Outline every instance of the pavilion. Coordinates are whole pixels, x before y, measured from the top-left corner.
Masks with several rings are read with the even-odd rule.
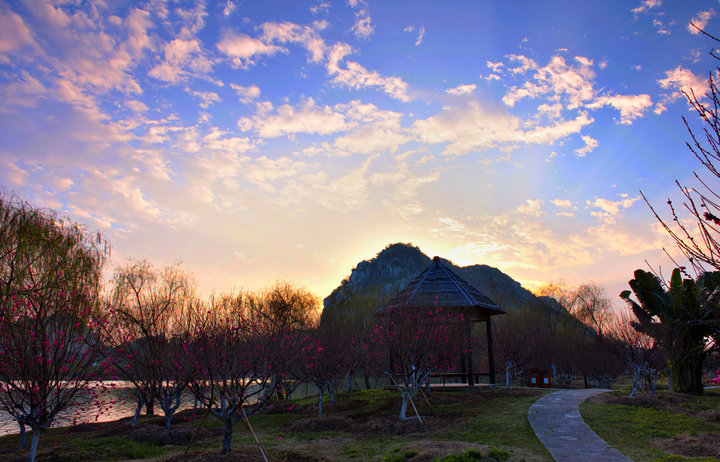
[[[391,310],[402,309],[424,308],[436,306],[447,308],[454,308],[461,312],[468,320],[466,333],[469,345],[472,334],[471,323],[485,322],[487,335],[489,384],[495,384],[495,370],[493,354],[491,316],[506,313],[490,299],[453,272],[444,264],[439,257],[435,256],[430,266],[423,271],[380,309],[374,314],[382,316]],[[475,383],[475,374],[473,370],[473,352],[471,346],[462,359],[468,384],[471,388]]]

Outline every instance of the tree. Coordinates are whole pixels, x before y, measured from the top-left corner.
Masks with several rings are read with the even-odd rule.
[[[574,316],[597,333],[599,339],[602,340],[606,326],[610,319],[612,311],[612,303],[606,294],[605,288],[597,284],[591,282],[579,285],[574,292],[574,299],[571,312]]]
[[[157,402],[165,414],[165,426],[170,427],[173,415],[180,406],[182,395],[187,388],[191,375],[190,369],[186,367],[187,353],[186,348],[192,326],[192,312],[195,299],[192,278],[177,265],[156,269],[147,261],[130,261],[117,269],[113,279],[112,304],[115,311],[115,322],[110,330],[118,355],[117,364],[126,380],[132,382],[136,391],[137,403],[136,418],[144,403],[151,411],[153,403]]]
[[[414,407],[413,399],[429,379],[431,374],[441,369],[452,370],[461,354],[467,346],[466,332],[468,322],[463,315],[452,310],[439,307],[418,308],[406,309],[400,307],[387,310],[374,329],[372,340],[381,370],[398,389],[402,397],[400,419],[406,419],[408,403]],[[418,420],[422,419],[415,409]]]
[[[317,326],[319,301],[317,297],[304,288],[299,288],[286,281],[276,281],[273,285],[255,293],[248,294],[244,302],[247,317],[257,328],[269,333],[285,332],[298,329],[304,329]]]
[[[324,390],[326,389],[330,395],[331,402],[335,402],[335,381],[347,373],[349,366],[346,345],[352,343],[351,339],[344,338],[336,333],[318,329],[295,331],[284,334],[282,340],[282,354],[283,360],[282,369],[297,381],[315,384],[318,397],[318,418],[322,418],[322,407]]]
[[[305,288],[299,288],[286,281],[276,281],[273,285],[253,293],[247,293],[243,295],[241,304],[243,315],[259,332],[272,337],[279,338],[293,331],[312,328],[318,324],[318,315],[319,299]],[[283,377],[273,376],[264,393],[260,407],[268,403],[277,387],[286,391],[290,394],[295,386],[290,382],[284,381]]]
[[[192,341],[189,346],[190,356],[190,363],[194,372],[190,385],[191,390],[195,397],[200,402],[225,424],[222,454],[230,452],[233,427],[236,422],[246,418],[244,407],[266,390],[270,377],[274,375],[272,350],[277,347],[271,335],[258,328],[246,315],[243,307],[242,296],[236,297],[229,296],[213,299],[207,310],[198,311]]]
[[[653,337],[635,329],[631,323],[638,322],[637,318],[627,311],[614,314],[609,324],[609,336],[614,342],[614,349],[616,353],[633,371],[633,384],[630,396],[634,397],[644,381],[649,385],[653,397],[655,393],[654,380],[658,372],[663,369],[663,356],[659,345]]]
[[[573,288],[562,282],[555,283],[551,282],[541,287],[536,294],[540,296],[553,298],[567,312],[595,331],[598,335],[602,336],[612,308],[612,301],[606,296],[605,288],[593,282],[584,283]],[[559,310],[555,323],[559,322],[563,313]]]
[[[84,399],[96,378],[103,351],[99,333],[103,331],[104,315],[100,308],[101,274],[109,249],[100,234],[87,234],[80,225],[58,219],[54,212],[35,208],[14,196],[0,197],[0,405],[19,422],[23,439],[26,424],[33,431],[29,457],[32,462],[36,456],[41,433],[52,425],[57,415]]]
[[[546,355],[546,348],[551,337],[548,330],[537,316],[527,312],[519,313],[505,315],[495,323],[494,344],[494,352],[499,363],[504,365],[505,371],[505,380],[506,388],[515,385],[519,377],[529,368],[537,367],[542,357]]]
[[[693,187],[681,184],[677,179],[675,182],[682,196],[682,206],[679,211],[669,198],[667,202],[671,215],[671,220],[663,219],[643,194],[643,198],[656,218],[688,261],[697,276],[707,271],[720,270],[720,196],[717,182],[720,178],[720,90],[712,71],[708,73],[708,89],[706,93],[698,95],[692,90],[683,93],[703,126],[700,134],[692,128],[692,124],[683,116],[683,120],[691,139],[685,144],[702,168],[701,173],[692,171],[698,184]],[[715,325],[712,334],[716,345],[720,345],[720,325]],[[696,29],[715,42],[720,42],[718,38],[708,33],[691,23]],[[712,50],[710,54],[716,61],[720,59]],[[684,266],[677,266],[689,277]],[[720,67],[716,66],[715,73],[720,72]]]
[[[672,273],[667,291],[660,278],[653,274],[638,269],[629,284],[637,300],[632,300],[630,291],[623,291],[620,295],[630,306],[639,321],[631,323],[634,328],[656,340],[662,347],[670,367],[674,390],[679,392],[701,394],[703,390],[702,375],[703,362],[708,352],[709,338],[716,330],[720,317],[720,272],[706,272],[696,280],[682,278],[680,269],[676,268]]]

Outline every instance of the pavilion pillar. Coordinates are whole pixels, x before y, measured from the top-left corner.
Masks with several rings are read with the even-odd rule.
[[[488,355],[489,377],[489,384],[495,384],[495,369],[493,347],[492,332],[491,321],[491,317],[492,316],[488,315],[486,321],[488,348],[487,347]]]
[[[472,334],[472,329],[471,322],[468,320],[466,323],[466,352],[465,356],[467,367],[467,382],[470,388],[475,386],[474,378],[473,359]]]

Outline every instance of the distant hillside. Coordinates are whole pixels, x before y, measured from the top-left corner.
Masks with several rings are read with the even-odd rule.
[[[326,323],[335,320],[345,320],[353,322],[361,322],[372,317],[372,313],[384,304],[431,263],[431,258],[411,244],[398,243],[389,245],[374,258],[359,262],[349,275],[323,302],[322,322]],[[498,269],[485,265],[476,265],[459,267],[446,260],[443,260],[452,270],[509,313],[527,310],[537,311],[548,315],[555,314],[562,309],[554,299],[540,298],[524,288],[516,281]]]

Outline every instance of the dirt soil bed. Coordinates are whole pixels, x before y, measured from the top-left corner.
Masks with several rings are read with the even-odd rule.
[[[658,442],[658,447],[670,453],[688,457],[712,457],[720,459],[720,440],[717,434],[702,434],[704,435],[682,436],[674,437],[662,442]]]

